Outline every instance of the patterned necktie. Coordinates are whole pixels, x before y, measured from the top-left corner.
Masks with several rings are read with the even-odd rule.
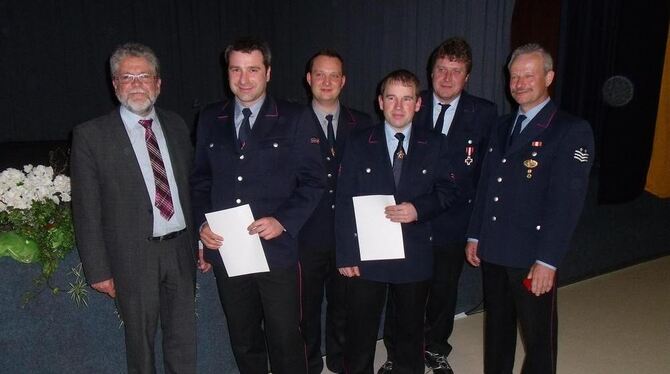
[[[405,135],[399,132],[395,134],[395,138],[398,139],[398,144],[394,153],[393,163],[392,168],[393,166],[393,172],[395,184],[396,188],[399,184],[402,168],[403,160],[406,154],[403,147],[403,143]]]
[[[331,153],[332,156],[335,156],[335,135],[332,121],[333,119],[333,114],[329,114],[324,117],[327,121],[327,138]]]
[[[511,146],[519,135],[521,131],[522,123],[527,117],[524,115],[519,115],[515,123],[509,138],[508,145],[508,147]]]
[[[441,107],[441,109],[435,124],[434,130],[441,134],[444,126],[444,118],[446,110],[450,107],[450,104],[446,104],[438,103]]]
[[[250,121],[249,119],[252,113],[249,108],[243,108],[242,113],[244,117],[242,121],[241,125],[239,129],[238,138],[241,150],[245,145],[251,131],[250,126]]]
[[[161,215],[168,221],[174,214],[174,208],[164,164],[161,155],[155,135],[151,128],[153,120],[151,119],[137,121],[145,128],[145,139],[152,168],[155,182],[155,205],[159,210]]]

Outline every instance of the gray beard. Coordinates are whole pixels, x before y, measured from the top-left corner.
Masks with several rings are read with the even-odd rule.
[[[157,97],[152,99],[149,95],[148,100],[144,101],[142,105],[137,104],[133,105],[130,104],[129,100],[122,101],[118,94],[117,97],[121,105],[133,113],[141,116],[145,115],[149,113],[153,107],[157,98]]]

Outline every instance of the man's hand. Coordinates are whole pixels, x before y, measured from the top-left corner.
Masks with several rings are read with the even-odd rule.
[[[223,242],[223,237],[216,234],[212,231],[206,222],[202,227],[200,231],[200,239],[204,246],[212,250],[218,250],[222,246]]]
[[[476,242],[468,241],[465,248],[465,255],[467,260],[471,265],[475,267],[479,267],[481,262],[477,254],[478,242]]]
[[[338,268],[339,273],[344,276],[349,277],[361,276],[360,275],[360,271],[358,266],[355,266],[351,267],[344,267]]]
[[[528,279],[532,279],[532,285],[531,292],[537,296],[539,296],[550,291],[554,287],[555,275],[555,270],[538,263],[534,263],[531,267],[527,277]]]
[[[112,298],[115,298],[116,293],[115,291],[115,287],[113,278],[108,279],[91,285],[92,288],[99,292],[104,293],[108,295]]]
[[[212,266],[212,265],[204,260],[204,252],[203,248],[199,248],[198,251],[198,259],[197,266],[199,270],[203,273],[205,273],[211,270]]]
[[[284,232],[284,227],[275,218],[271,217],[264,217],[251,223],[251,224],[247,229],[250,235],[257,234],[263,239],[270,240],[279,236]]]
[[[416,221],[418,217],[418,214],[413,204],[407,202],[403,202],[403,203],[396,205],[387,206],[385,209],[385,213],[386,217],[393,222],[408,223]]]

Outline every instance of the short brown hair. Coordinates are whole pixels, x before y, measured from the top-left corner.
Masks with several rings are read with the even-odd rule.
[[[415,96],[419,96],[419,89],[420,83],[418,77],[413,73],[405,69],[400,69],[391,72],[384,77],[380,86],[380,94],[383,96],[385,90],[388,85],[392,83],[399,83],[404,86],[409,87],[413,86],[415,91]]]
[[[447,58],[451,61],[465,62],[467,74],[471,73],[472,65],[472,53],[469,45],[464,38],[457,37],[453,37],[446,40],[436,48],[431,56],[430,66],[430,70],[433,71],[437,59],[443,58]]]
[[[342,68],[342,75],[346,75],[345,73],[344,62],[341,56],[336,50],[328,48],[320,50],[313,55],[309,60],[307,67],[307,72],[311,72],[313,65],[315,59],[320,56],[325,56],[335,58],[339,60],[341,64]]]
[[[260,51],[263,57],[263,62],[266,68],[269,68],[271,65],[271,52],[269,46],[265,41],[252,37],[244,37],[239,39],[238,39],[231,44],[227,46],[224,53],[226,65],[230,64],[229,63],[229,58],[230,54],[234,51],[246,53],[251,53],[254,51]]]

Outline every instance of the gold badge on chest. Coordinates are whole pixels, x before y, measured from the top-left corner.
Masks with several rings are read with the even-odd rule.
[[[535,169],[539,165],[538,161],[532,158],[523,161],[523,165],[527,168],[527,173],[526,177],[530,180],[533,176],[533,169]],[[534,150],[531,152],[531,157],[536,157],[538,153],[535,151],[542,147],[542,141],[534,141],[530,143]]]

